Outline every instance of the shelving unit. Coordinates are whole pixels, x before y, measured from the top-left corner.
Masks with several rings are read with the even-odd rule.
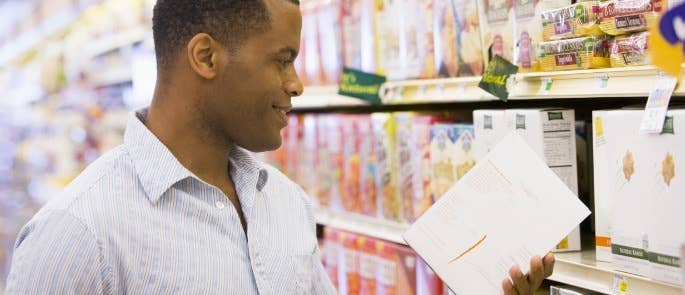
[[[292,99],[293,108],[298,110],[317,109],[332,107],[364,106],[369,104],[361,100],[355,98],[339,95],[338,94],[338,86],[314,86],[310,87],[306,87],[303,95]]]
[[[596,261],[594,250],[587,250],[582,252],[560,253],[555,254],[556,261],[554,275],[549,280],[580,287],[586,289],[605,294],[614,294],[615,283],[622,279],[627,285],[626,295],[656,294],[663,295],[682,295],[683,291],[681,287],[659,282],[646,278],[612,270],[609,263]],[[403,232],[407,230],[410,225],[381,220],[376,218],[354,214],[334,212],[326,209],[319,209],[316,215],[318,224],[401,244],[406,244],[402,236]]]

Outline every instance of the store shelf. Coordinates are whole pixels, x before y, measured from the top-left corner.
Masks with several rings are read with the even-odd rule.
[[[652,66],[641,66],[639,67],[613,68],[590,70],[524,73],[518,74],[509,82],[510,100],[551,99],[584,98],[588,99],[606,97],[616,98],[621,97],[647,97],[661,75],[660,71]],[[481,77],[396,81],[385,83],[381,89],[381,96],[384,104],[461,102],[488,101],[499,100],[478,87]],[[674,92],[674,96],[685,96],[685,88],[681,83]],[[551,83],[549,89],[542,86]]]
[[[292,99],[294,109],[298,110],[323,108],[344,107],[369,105],[368,103],[356,98],[339,95],[337,86],[309,86],[311,87],[306,87],[303,95]]]
[[[104,72],[97,73],[93,75],[92,80],[93,85],[97,87],[104,87],[124,83],[132,81],[132,71],[130,67],[122,66],[118,66],[120,67],[110,69]]]
[[[656,294],[663,295],[682,295],[683,291],[681,287],[659,282],[646,278],[612,270],[609,263],[595,261],[595,250],[587,250],[582,252],[560,253],[555,254],[556,259],[554,275],[549,280],[575,286],[605,294],[614,294],[614,281],[620,278],[628,283],[628,289],[624,295]],[[403,232],[407,230],[410,225],[386,221],[375,218],[354,214],[333,212],[329,210],[318,210],[317,215],[317,222],[321,225],[402,244],[406,244],[402,236]]]
[[[143,41],[146,37],[151,36],[151,31],[141,26],[124,31],[104,36],[92,42],[90,47],[86,49],[86,56],[90,58],[127,46]]]

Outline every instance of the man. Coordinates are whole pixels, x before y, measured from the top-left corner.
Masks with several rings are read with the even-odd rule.
[[[281,144],[280,130],[287,125],[286,114],[291,108],[290,98],[302,95],[303,89],[293,65],[300,45],[301,15],[297,3],[285,0],[158,0],[154,12],[153,27],[158,63],[158,81],[151,107],[133,114],[127,126],[124,143],[95,162],[36,215],[24,228],[18,238],[7,289],[8,294],[329,294],[336,293],[321,264],[315,233],[315,220],[310,203],[301,189],[276,170],[255,160],[250,153],[277,149]],[[553,259],[550,255],[544,262],[537,258],[530,274],[525,276],[517,269],[512,270],[513,281],[507,280],[503,286],[507,294],[531,294],[551,272]]]

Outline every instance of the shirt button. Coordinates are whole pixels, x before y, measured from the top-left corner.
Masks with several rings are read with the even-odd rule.
[[[226,206],[224,202],[218,201],[215,204],[216,208],[220,209],[220,210],[225,208]]]

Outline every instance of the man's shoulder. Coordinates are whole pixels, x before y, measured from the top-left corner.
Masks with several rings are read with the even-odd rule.
[[[266,163],[261,162],[260,165],[267,171],[268,175],[268,185],[275,186],[278,191],[287,192],[286,195],[303,201],[309,205],[309,198],[301,187],[282,172],[273,166]]]

